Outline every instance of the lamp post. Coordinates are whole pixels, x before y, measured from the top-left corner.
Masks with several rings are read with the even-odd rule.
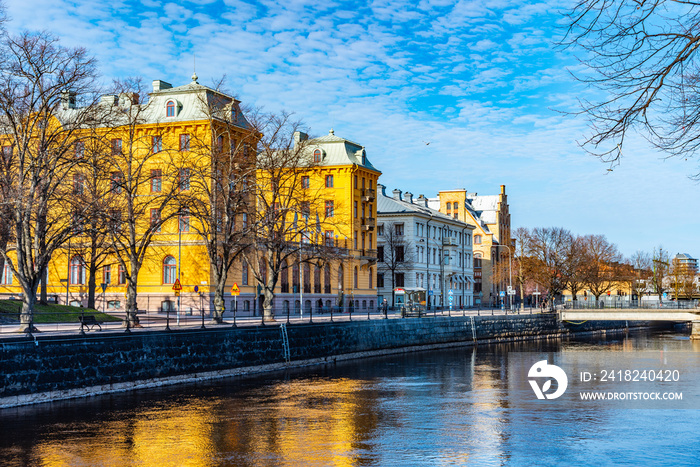
[[[509,289],[512,290],[512,253],[510,247],[506,245],[500,245],[500,244],[496,246],[499,247],[507,248],[509,252]],[[509,298],[509,305],[512,305],[512,299]],[[510,294],[507,295],[510,297]]]

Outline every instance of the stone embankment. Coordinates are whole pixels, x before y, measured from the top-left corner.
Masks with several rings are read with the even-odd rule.
[[[591,321],[579,324],[560,322],[555,314],[539,315],[396,319],[314,324],[294,324],[286,327],[286,339],[280,325],[235,328],[223,327],[198,330],[136,332],[129,334],[113,332],[90,333],[84,336],[36,336],[32,339],[23,338],[5,339],[0,343],[0,408],[208,379],[272,371],[292,366],[303,366],[363,357],[452,346],[564,337],[598,332],[625,331],[626,322]],[[288,361],[284,343],[288,343]]]

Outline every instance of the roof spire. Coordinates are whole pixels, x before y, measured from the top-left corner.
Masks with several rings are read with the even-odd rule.
[[[193,54],[193,74],[191,78],[194,83],[197,83],[198,77],[196,73],[196,54]]]
[[[332,127],[329,132],[329,134],[334,135],[334,130]]]

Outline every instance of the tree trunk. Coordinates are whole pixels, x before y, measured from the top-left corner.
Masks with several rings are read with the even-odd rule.
[[[132,275],[127,284],[126,314],[125,327],[141,327],[138,322],[137,311],[137,303],[136,282],[136,278]]]
[[[33,318],[36,302],[36,286],[35,286],[27,293],[26,289],[23,295],[23,302],[20,314],[20,325],[19,332],[28,332],[31,328],[31,332],[35,332],[38,330],[33,325],[34,321]]]
[[[216,284],[214,292],[214,307],[212,319],[212,322],[216,324],[223,324],[224,322],[223,315],[225,311],[225,302],[224,298],[225,288],[226,275],[217,273],[215,278]]]
[[[273,304],[275,295],[274,290],[278,277],[271,268],[268,272],[267,283],[263,288],[264,298],[263,305],[264,321],[274,321],[274,315]],[[299,303],[302,310],[303,310],[303,303]],[[300,286],[303,287],[303,280]]]
[[[92,258],[89,267],[88,290],[88,295],[87,308],[92,309],[96,309],[95,305],[96,283],[97,266]]]

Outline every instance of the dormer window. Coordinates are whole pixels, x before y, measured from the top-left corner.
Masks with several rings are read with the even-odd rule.
[[[319,162],[321,161],[322,153],[320,149],[316,149],[313,154],[314,156],[314,162]]]
[[[367,165],[367,158],[366,153],[363,149],[362,154],[362,165]]]
[[[166,105],[166,117],[174,117],[175,115],[175,102],[173,101],[169,101]]]

